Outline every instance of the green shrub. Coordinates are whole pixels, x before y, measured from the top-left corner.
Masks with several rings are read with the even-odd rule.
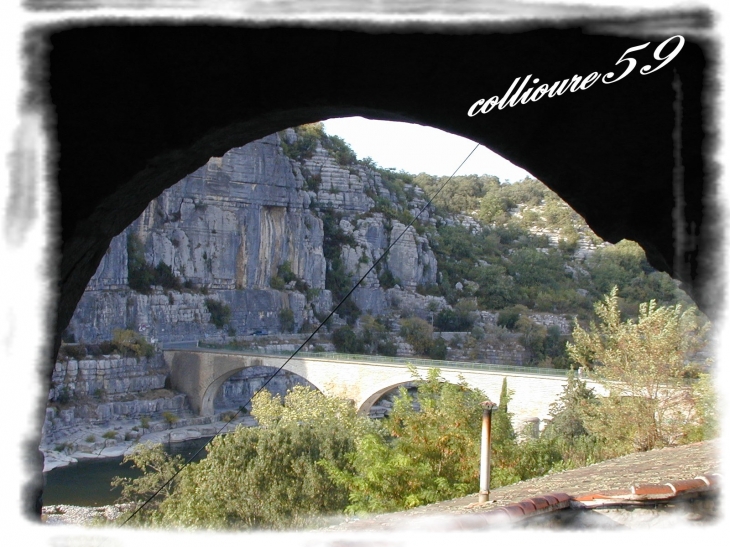
[[[285,288],[285,283],[283,279],[281,277],[277,276],[272,276],[270,280],[270,287],[275,290],[284,290]]]
[[[220,329],[224,327],[230,320],[231,314],[231,310],[228,305],[208,297],[205,301],[205,304],[211,315],[210,322]]]
[[[520,313],[514,309],[506,309],[499,312],[497,321],[497,325],[506,328],[510,330],[514,329],[516,324],[520,317]]]
[[[72,401],[74,396],[69,386],[64,386],[58,390],[56,395],[55,402],[61,405],[65,405]]]
[[[332,337],[332,341],[337,351],[345,353],[363,353],[364,347],[363,342],[349,325],[346,325],[334,331]]]
[[[163,418],[168,424],[171,427],[176,424],[179,420],[179,417],[173,413],[169,412],[164,412],[163,414]]]
[[[96,441],[96,439],[95,435],[91,434],[85,438],[85,442],[90,443],[92,443]]]
[[[401,283],[401,280],[395,277],[389,269],[383,269],[378,276],[378,278],[381,288],[385,290],[390,289]]]
[[[102,437],[105,439],[109,439],[109,440],[118,438],[117,437],[117,433],[114,431],[110,431],[112,430],[105,432]]]
[[[120,352],[126,356],[143,357],[150,357],[154,356],[154,346],[148,342],[140,333],[127,329],[115,329],[113,332],[113,338],[112,343]]]
[[[295,323],[294,312],[289,308],[283,308],[279,313],[279,319],[281,327],[282,332],[286,332],[288,333],[293,332],[295,327]]]
[[[285,282],[283,283],[288,283],[297,279],[297,276],[292,272],[291,265],[289,261],[285,261],[285,262],[278,266],[277,275]]]

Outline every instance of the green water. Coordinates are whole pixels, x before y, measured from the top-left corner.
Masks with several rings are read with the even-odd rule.
[[[101,506],[115,503],[120,493],[120,488],[112,490],[110,484],[113,477],[120,476],[135,478],[140,475],[139,471],[131,468],[128,464],[121,465],[122,457],[99,460],[89,460],[54,469],[44,474],[45,480],[43,499],[43,505],[54,505],[59,504],[83,506]],[[188,459],[211,438],[207,437],[193,440],[165,445],[166,451],[171,454],[179,454]],[[203,449],[196,459],[204,458],[206,453]]]

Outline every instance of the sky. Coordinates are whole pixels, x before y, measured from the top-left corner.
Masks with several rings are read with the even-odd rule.
[[[468,155],[477,143],[468,139],[445,132],[431,127],[414,124],[367,119],[358,117],[328,119],[324,121],[326,134],[339,136],[349,144],[359,159],[370,157],[381,167],[402,170],[414,174],[425,172],[432,175],[443,176],[451,176]],[[480,145],[458,172],[457,175],[474,174],[485,174],[497,176],[502,182],[515,182],[529,175],[525,170],[513,164],[485,147]]]

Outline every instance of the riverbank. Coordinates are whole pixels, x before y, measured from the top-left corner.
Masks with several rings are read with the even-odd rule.
[[[182,417],[173,425],[165,420],[151,421],[146,428],[142,429],[139,420],[114,420],[102,425],[86,425],[73,428],[56,437],[53,443],[41,444],[40,449],[44,456],[44,472],[86,460],[113,458],[123,456],[137,444],[146,442],[159,443],[175,443],[193,440],[231,431],[238,425],[255,426],[256,422],[253,417],[247,415],[230,420],[233,410],[228,413],[221,413],[214,417]]]

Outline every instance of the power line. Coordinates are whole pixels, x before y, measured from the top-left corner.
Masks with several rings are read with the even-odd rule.
[[[387,254],[408,231],[420,216],[431,204],[438,195],[480,145],[478,143],[461,163],[408,224],[398,237],[389,245],[366,272],[340,301],[337,305],[317,327],[310,335],[285,361],[256,391],[239,409],[230,420],[233,421],[257,394],[261,392],[286,365],[306,346],[325,324],[336,312]],[[181,468],[177,471],[119,526],[124,526],[133,518],[167,486],[174,480],[176,476],[192,462],[204,448],[226,428],[227,424],[221,427],[218,431],[185,462]]]

